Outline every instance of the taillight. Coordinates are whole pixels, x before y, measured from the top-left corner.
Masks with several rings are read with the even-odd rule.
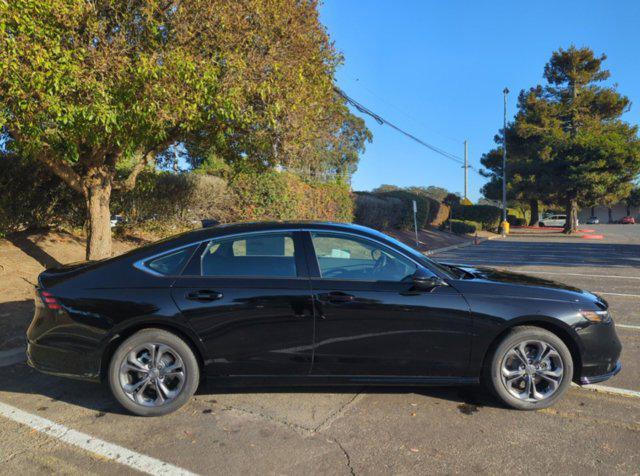
[[[47,308],[53,310],[57,310],[61,309],[61,306],[59,302],[55,296],[54,297],[52,293],[45,291],[41,291],[40,293],[44,304]]]

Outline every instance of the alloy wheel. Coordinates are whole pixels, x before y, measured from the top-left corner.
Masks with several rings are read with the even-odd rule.
[[[150,407],[156,407],[165,405],[175,400],[183,389],[186,377],[186,370],[182,359],[176,350],[166,344],[154,343],[144,343],[131,350],[122,361],[119,371],[119,380],[121,388],[127,396],[137,404]]]
[[[500,374],[502,383],[509,393],[518,399],[529,402],[539,402],[547,399],[553,395],[559,388],[564,376],[564,367],[562,359],[558,351],[550,344],[541,340],[525,340],[508,350],[503,356],[500,367]]]

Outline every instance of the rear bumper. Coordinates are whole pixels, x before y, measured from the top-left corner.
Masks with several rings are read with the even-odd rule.
[[[100,364],[98,359],[91,355],[37,344],[33,342],[29,341],[27,345],[27,363],[33,368],[41,372],[53,375],[98,382],[100,380]]]
[[[587,377],[584,376],[580,378],[580,384],[585,385],[597,383],[607,380],[612,377],[619,373],[622,367],[620,361],[617,361],[612,371],[607,373],[595,376],[591,376]]]

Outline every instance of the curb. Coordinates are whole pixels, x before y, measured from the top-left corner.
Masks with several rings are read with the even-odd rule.
[[[474,244],[473,240],[470,241],[445,247],[429,250],[423,252],[424,255],[429,256],[438,253],[460,248],[466,247]],[[484,238],[480,238],[478,244],[482,243],[485,241],[493,240],[502,238],[502,235],[497,235]]]

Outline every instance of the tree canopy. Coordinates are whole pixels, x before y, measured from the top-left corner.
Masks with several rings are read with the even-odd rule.
[[[240,162],[253,166],[355,167],[358,155],[371,135],[361,119],[354,117],[333,90],[334,73],[341,60],[320,23],[316,1],[276,0],[174,0],[138,0],[126,2],[111,0],[14,0],[0,3],[0,126],[10,149],[51,169],[85,199],[88,212],[88,259],[110,256],[109,204],[112,188],[134,188],[137,174],[172,145],[183,144],[195,162],[221,165]]]

